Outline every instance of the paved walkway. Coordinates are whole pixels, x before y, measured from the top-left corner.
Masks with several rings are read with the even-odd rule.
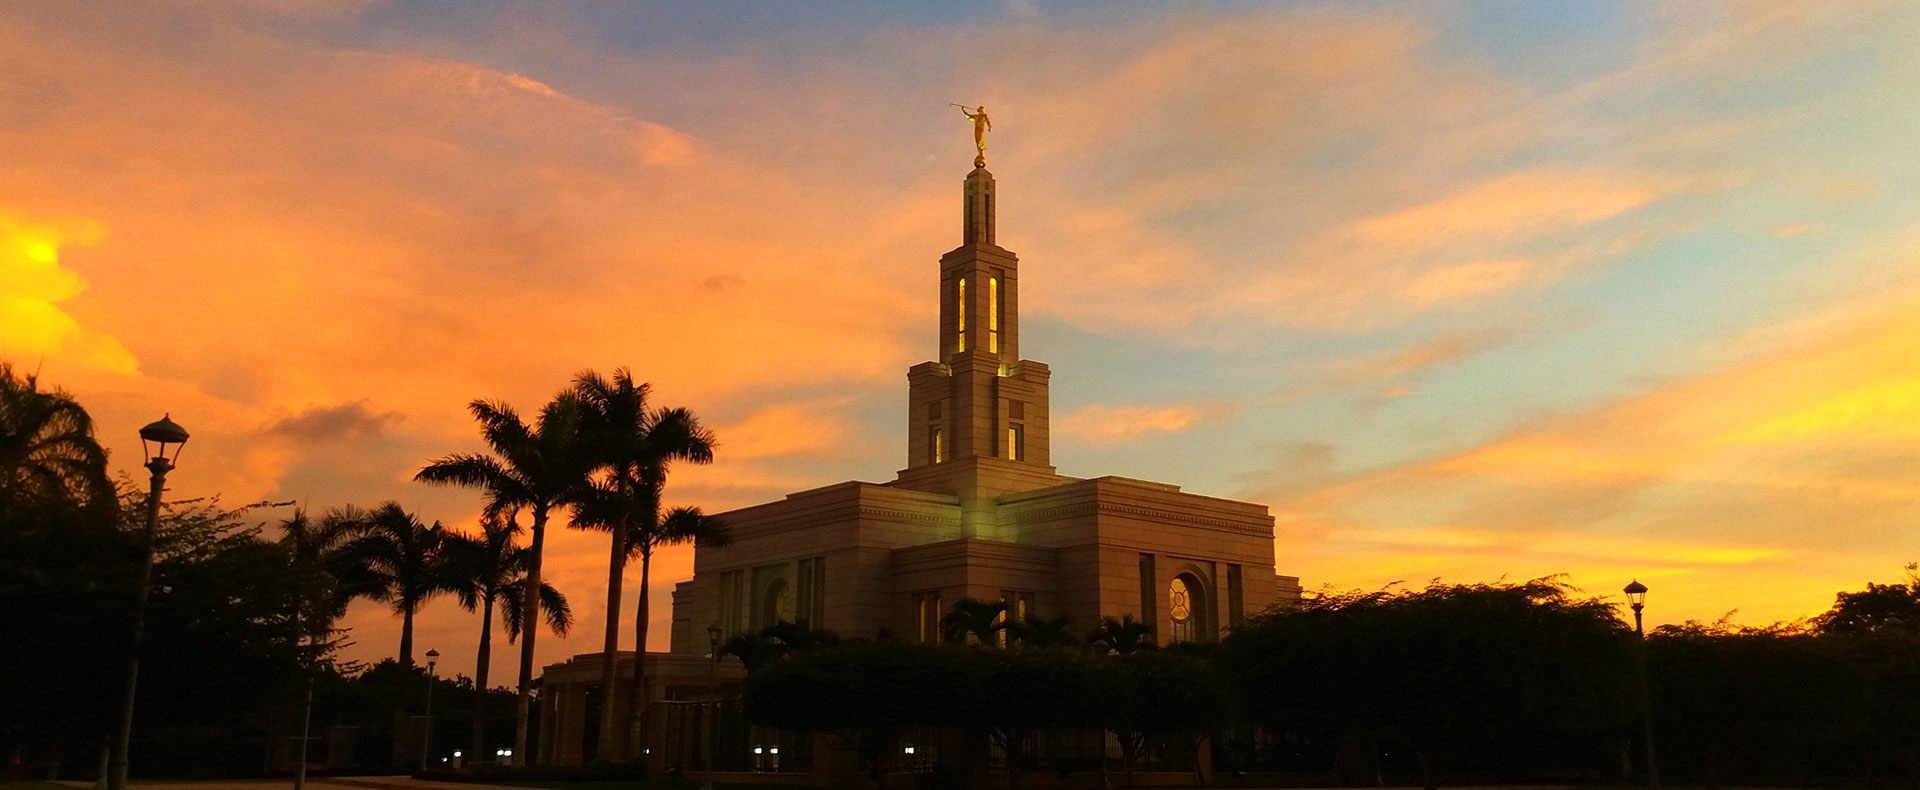
[[[309,790],[539,790],[534,788],[520,788],[504,785],[459,783],[418,780],[405,776],[366,776],[362,777],[344,777],[310,778],[305,785]],[[240,780],[157,782],[131,782],[128,790],[261,790],[291,790],[292,782],[291,778],[274,780]],[[83,782],[62,782],[71,787],[88,790],[92,789],[92,784]]]

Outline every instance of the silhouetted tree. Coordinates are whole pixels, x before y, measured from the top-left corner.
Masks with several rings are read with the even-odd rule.
[[[1200,742],[1225,718],[1225,690],[1210,665],[1201,659],[1168,651],[1142,650],[1109,658],[1114,675],[1106,688],[1109,701],[1104,726],[1114,733],[1121,747],[1128,788],[1134,785],[1134,771],[1146,743],[1153,738],[1179,745],[1197,755]],[[1200,760],[1195,760],[1196,779],[1204,785],[1206,778],[1199,774]]]
[[[1717,789],[1730,777],[1755,768],[1757,763],[1798,775],[1791,778],[1806,782],[1808,762],[1817,752],[1838,747],[1867,724],[1867,676],[1807,630],[1794,624],[1757,628],[1691,622],[1658,627],[1649,637],[1649,671],[1654,693],[1653,709],[1657,728],[1669,752],[1696,755],[1707,785]]]
[[[981,645],[999,645],[998,634],[1007,627],[1008,604],[1004,601],[983,601],[971,598],[961,598],[940,621],[941,635],[950,644],[964,644],[970,635]]]
[[[1025,647],[1062,647],[1075,645],[1080,642],[1071,631],[1071,618],[1063,614],[1049,619],[1043,619],[1032,616],[1010,623],[1006,627],[1010,643]]]
[[[1137,620],[1132,614],[1125,614],[1119,618],[1103,617],[1098,627],[1087,635],[1088,644],[1103,653],[1129,654],[1138,650],[1151,649],[1156,646],[1151,625]]]
[[[1869,582],[1865,591],[1839,592],[1830,610],[1814,618],[1813,624],[1820,632],[1834,634],[1858,634],[1892,629],[1920,635],[1920,563],[1909,563],[1905,569],[1907,579],[1904,583],[1880,584]]]
[[[532,516],[529,556],[521,594],[515,597],[522,608],[519,621],[539,621],[541,568],[545,529],[552,510],[577,500],[588,485],[588,475],[594,464],[590,445],[581,438],[581,405],[570,393],[564,393],[544,407],[534,427],[527,426],[509,405],[477,399],[468,405],[492,454],[453,454],[435,460],[416,474],[416,481],[481,488],[487,492],[486,514],[497,515],[524,507]],[[514,753],[519,760],[527,756],[535,634],[530,630],[521,645],[517,691]]]
[[[481,631],[477,649],[474,685],[477,691],[472,714],[471,755],[485,755],[485,699],[490,672],[491,629],[496,603],[508,603],[502,619],[513,619],[516,636],[518,620],[507,613],[516,611],[510,604],[512,592],[519,589],[531,551],[515,545],[515,539],[522,531],[513,512],[504,516],[496,514],[483,517],[480,535],[474,536],[456,532],[447,534],[443,550],[445,577],[461,606],[467,611],[481,611]],[[564,597],[547,582],[541,582],[542,597],[548,602],[542,605],[556,634],[564,635],[571,624],[571,614]]]
[[[116,504],[116,492],[106,473],[106,454],[94,436],[92,418],[80,404],[62,389],[41,390],[36,376],[16,377],[11,364],[0,360],[0,520],[29,507],[52,508],[67,506],[94,507],[110,513]]]
[[[1099,728],[1110,716],[1105,709],[1111,699],[1104,691],[1110,685],[1108,665],[1080,649],[1052,648],[1001,650],[967,647],[957,652],[963,659],[959,687],[967,691],[958,712],[962,724],[985,731],[1005,756],[1009,787],[1018,787],[1018,772],[1026,759],[1023,746],[1032,734],[1068,728]]]
[[[336,511],[328,516],[354,535],[342,550],[348,559],[347,586],[352,595],[386,603],[403,618],[398,660],[404,668],[414,666],[412,658],[414,617],[419,607],[432,597],[449,590],[440,552],[444,531],[439,522],[427,526],[394,502],[387,502],[366,513],[349,508]]]
[[[1300,606],[1251,618],[1224,641],[1218,661],[1246,705],[1274,728],[1318,727],[1356,732],[1406,744],[1415,754],[1425,787],[1437,788],[1441,772],[1478,739],[1520,731],[1597,731],[1625,722],[1634,698],[1635,637],[1605,601],[1571,597],[1569,587],[1550,578],[1516,584],[1443,585],[1436,582],[1418,592],[1328,593],[1305,598]]]
[[[969,674],[961,664],[962,653],[950,647],[893,641],[855,642],[794,656],[791,660],[775,661],[747,677],[743,695],[747,716],[756,723],[789,729],[827,733],[865,760],[875,785],[884,787],[897,754],[896,743],[909,728],[920,725],[958,722],[955,713],[967,704]]]
[[[635,382],[629,370],[621,367],[610,379],[590,370],[577,374],[572,390],[583,405],[583,437],[591,445],[598,478],[572,520],[575,527],[603,529],[611,533],[608,568],[607,615],[602,665],[602,689],[609,703],[602,706],[600,760],[612,760],[629,745],[620,732],[630,729],[644,703],[644,656],[649,600],[647,585],[652,549],[659,535],[646,533],[661,522],[660,496],[671,462],[711,463],[713,436],[686,409],[655,409],[648,403],[649,385]],[[637,554],[642,562],[642,577],[635,625],[636,649],[635,676],[629,694],[631,717],[624,728],[615,727],[616,662],[623,569],[628,558]]]
[[[740,659],[749,675],[777,661],[792,655],[837,646],[840,642],[838,635],[829,630],[808,628],[803,624],[781,621],[770,625],[753,634],[738,634],[723,643],[719,649],[720,655],[730,655]]]

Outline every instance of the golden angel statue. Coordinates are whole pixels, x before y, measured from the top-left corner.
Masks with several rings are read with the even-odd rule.
[[[949,104],[961,109],[964,115],[973,122],[974,136],[978,153],[974,163],[976,167],[985,167],[984,151],[986,147],[985,140],[986,133],[992,129],[991,122],[983,105],[975,107],[970,111],[965,105],[955,104]]]

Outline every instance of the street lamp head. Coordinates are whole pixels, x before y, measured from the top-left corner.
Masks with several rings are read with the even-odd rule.
[[[139,431],[143,444],[143,449],[149,458],[160,460],[169,467],[177,457],[181,448],[189,437],[188,432],[180,425],[171,421],[169,413],[159,421],[148,424]],[[172,455],[168,454],[168,446],[172,445]]]
[[[710,645],[715,648],[718,647],[722,633],[722,629],[719,625],[715,624],[709,626],[706,630],[710,639]]]
[[[1640,583],[1636,579],[1630,582],[1623,590],[1626,595],[1631,606],[1637,610],[1643,606],[1648,589],[1644,584]]]
[[[436,650],[431,649],[425,654],[430,664],[434,663],[440,655]]]

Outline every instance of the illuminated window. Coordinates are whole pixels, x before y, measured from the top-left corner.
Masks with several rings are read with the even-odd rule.
[[[939,623],[941,615],[940,594],[937,590],[928,592],[918,593],[913,595],[918,642],[935,642],[940,640]]]
[[[989,353],[999,353],[999,293],[997,277],[989,277]]]
[[[929,428],[929,456],[930,462],[936,464],[942,462],[942,439],[941,430],[937,427]]]
[[[966,278],[960,278],[957,284],[957,301],[956,305],[957,323],[957,352],[964,352],[966,348]]]
[[[1175,577],[1169,584],[1168,593],[1169,611],[1172,622],[1172,642],[1194,641],[1194,630],[1193,603],[1190,590],[1185,580],[1181,577]]]
[[[1010,424],[1007,434],[1006,457],[1010,460],[1024,460],[1024,448],[1023,444],[1024,434],[1024,427],[1019,424]]]

